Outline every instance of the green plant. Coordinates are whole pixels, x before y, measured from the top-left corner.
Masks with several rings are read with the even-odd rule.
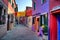
[[[44,33],[47,33],[48,31],[48,26],[46,25],[45,24],[43,29]]]

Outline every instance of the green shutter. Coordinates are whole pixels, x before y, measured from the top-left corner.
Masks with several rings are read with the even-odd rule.
[[[42,15],[40,15],[40,26],[42,26]]]
[[[47,18],[45,14],[44,17],[44,24],[47,25],[48,25],[48,15]]]
[[[45,25],[44,29],[44,33],[48,32],[48,16],[44,15],[44,27]]]

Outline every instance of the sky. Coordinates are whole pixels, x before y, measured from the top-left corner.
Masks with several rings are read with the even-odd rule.
[[[15,0],[16,2],[17,5],[18,3],[18,11],[24,11],[26,8],[26,6],[32,7],[32,0]]]

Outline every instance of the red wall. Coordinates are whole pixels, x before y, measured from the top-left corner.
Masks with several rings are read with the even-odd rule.
[[[32,16],[32,10],[30,9],[28,10],[26,10],[26,16]]]
[[[60,0],[50,0],[50,9],[51,11],[53,7],[54,8],[56,6],[60,5]]]
[[[54,13],[50,13],[50,40],[57,40],[57,19],[55,15],[52,14]],[[49,7],[51,11],[54,7],[55,7],[60,5],[60,0],[51,0],[48,2],[50,2],[49,6],[50,5]]]
[[[51,14],[50,15],[50,40],[57,40],[57,20],[55,15]]]
[[[15,12],[14,15],[17,16],[17,12]]]

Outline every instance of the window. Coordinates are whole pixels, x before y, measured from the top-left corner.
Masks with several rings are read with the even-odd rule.
[[[33,17],[33,25],[35,21],[35,17]]]
[[[40,15],[40,26],[45,25],[49,24],[48,23],[48,21],[47,14],[43,15]]]
[[[40,15],[40,26],[42,26],[42,15]]]
[[[16,7],[15,9],[16,13],[18,11],[18,7]]]
[[[36,8],[36,3],[34,1],[34,11]]]
[[[40,15],[40,26],[43,26],[44,27],[43,32],[46,33],[48,32],[48,15],[46,14],[42,15]]]
[[[46,1],[47,0],[41,0],[41,4],[44,4]]]
[[[12,7],[14,8],[14,3],[12,3]]]
[[[48,14],[45,14],[44,17],[44,23],[47,27],[48,23]]]
[[[37,18],[38,23],[39,22],[39,18]]]
[[[47,33],[48,31],[48,14],[45,14],[44,17],[44,33]]]
[[[10,2],[11,4],[11,0],[7,0]]]
[[[42,15],[42,25],[44,25],[44,15]]]

